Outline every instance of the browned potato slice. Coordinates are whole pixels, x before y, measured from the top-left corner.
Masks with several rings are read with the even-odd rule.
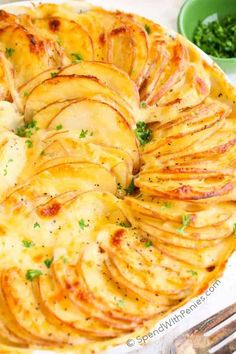
[[[211,269],[213,266],[213,271],[219,264],[219,267],[222,267],[222,261],[230,256],[234,248],[234,237],[228,237],[227,239],[216,245],[212,247],[201,249],[201,251],[197,250],[189,249],[178,247],[178,253],[176,250],[176,246],[164,244],[159,243],[155,244],[158,249],[165,254],[170,256],[183,262],[187,263],[192,266],[199,267],[200,269],[205,268]]]
[[[193,229],[189,230],[188,228],[181,232],[181,224],[164,222],[160,220],[151,218],[140,214],[135,214],[135,218],[137,221],[137,226],[145,232],[149,234],[153,240],[160,241],[160,242],[187,248],[200,249],[206,247],[210,247],[220,242],[221,242],[221,238],[228,237],[232,231],[232,226],[231,228],[231,232],[228,231],[222,235],[222,234],[215,240],[198,240],[197,233],[202,234],[207,238],[206,232],[211,232],[219,233],[213,228],[209,229],[211,230],[203,229],[204,230],[198,229],[199,230]]]
[[[74,21],[63,18],[62,17],[50,16],[51,17],[32,20],[35,27],[44,38],[48,38],[59,43],[59,45],[64,48],[65,52],[72,62],[78,60],[94,60],[93,42],[88,32],[84,29],[79,24]]]
[[[79,337],[79,334],[83,334],[89,337],[113,337],[122,333],[117,329],[111,328],[102,322],[92,317],[88,318],[87,314],[74,305],[69,299],[65,292],[58,286],[57,282],[53,280],[53,275],[40,277],[34,285],[34,293],[40,305],[41,310],[45,316],[52,323],[60,326],[66,331],[77,331]]]
[[[139,154],[136,139],[134,134],[130,127],[120,113],[111,106],[105,103],[90,99],[85,99],[73,103],[62,109],[50,123],[48,127],[50,129],[54,129],[58,126],[61,126],[65,129],[77,130],[81,134],[86,135],[82,137],[85,141],[91,141],[100,144],[110,145],[119,148],[123,148],[129,153],[133,160],[135,170],[139,169]]]
[[[144,301],[135,299],[135,297],[127,296],[126,292],[120,289],[118,285],[111,279],[105,264],[107,257],[106,253],[101,250],[98,245],[94,243],[87,247],[84,252],[78,266],[79,270],[83,279],[86,284],[89,291],[92,295],[92,302],[95,307],[103,311],[109,311],[112,317],[128,322],[139,322],[148,317],[152,317],[157,314],[165,308],[164,306],[157,307],[154,305]]]
[[[50,67],[60,65],[61,61],[60,57],[56,50],[56,48],[52,42],[42,40],[31,34],[24,28],[20,26],[8,26],[1,31],[0,36],[0,40],[5,49],[7,48],[11,48],[11,53],[9,59],[12,64],[16,74],[16,84],[18,87],[20,86],[41,72],[46,70]]]
[[[131,43],[133,44],[134,52],[132,66],[130,74],[131,79],[132,79],[136,82],[139,87],[143,80],[147,70],[147,64],[149,53],[149,46],[148,37],[146,32],[144,28],[135,21],[132,18],[122,14],[123,13],[118,13],[117,17],[118,16],[122,23],[124,23],[128,31],[127,33],[131,39]],[[124,53],[124,46],[120,52],[120,55]]]
[[[1,281],[2,290],[7,304],[11,313],[14,317],[18,325],[22,328],[21,332],[28,334],[28,340],[30,344],[32,343],[39,344],[43,346],[49,346],[65,344],[78,344],[85,341],[79,334],[73,333],[73,330],[69,331],[70,330],[64,331],[58,326],[53,325],[48,322],[38,306],[37,299],[33,296],[31,285],[25,278],[23,273],[17,269],[13,268],[8,270],[2,274]],[[27,301],[25,300],[27,295]]]
[[[233,229],[227,225],[229,220],[234,218],[235,211],[233,202],[213,204],[211,205],[188,203],[174,200],[161,200],[154,196],[142,195],[138,198],[126,197],[123,203],[125,205],[127,204],[129,209],[134,213],[132,214],[140,213],[146,215],[154,219],[159,219],[166,222],[170,221],[176,223],[181,223],[183,214],[191,216],[191,225],[195,228],[203,228],[220,225],[226,234]],[[212,231],[210,239],[214,239],[217,238],[217,233]],[[201,238],[196,229],[197,234],[196,236]]]
[[[130,253],[125,253],[126,257],[123,257],[124,253],[123,247],[125,242],[132,242],[132,237],[138,238],[137,233],[133,233],[128,229],[117,229],[111,236],[110,247],[107,249],[114,265],[122,276],[124,278],[138,288],[145,290],[154,296],[160,295],[164,295],[175,298],[182,298],[186,295],[186,291],[188,291],[192,284],[191,280],[188,281],[186,275],[181,277],[178,272],[159,266],[157,262],[151,267],[145,263],[144,259],[140,262],[140,254],[137,254],[137,249],[131,246],[129,252]],[[146,243],[139,240],[135,242],[138,246],[142,245],[144,250],[146,247]],[[152,244],[146,248],[149,248],[149,253],[153,252]],[[145,251],[139,248],[139,252],[144,253]]]
[[[160,66],[163,70],[161,74],[157,71],[158,79],[157,81],[155,75],[153,79],[157,82],[149,95],[146,99],[146,103],[152,105],[159,101],[182,77],[185,73],[185,71],[188,66],[188,51],[186,47],[181,43],[177,41],[171,41],[167,47],[170,54],[168,62],[166,62],[165,55],[163,57],[164,63]]]
[[[134,83],[126,73],[120,70],[112,64],[97,62],[90,62],[82,61],[78,64],[72,65],[65,68],[60,71],[58,75],[74,75],[72,74],[81,75],[91,75],[96,77],[107,86],[122,96],[130,105],[135,112],[139,106],[139,96],[137,88]]]
[[[170,160],[172,156],[174,156],[178,153],[182,153],[187,154],[189,149],[191,149],[194,144],[198,146],[204,141],[209,138],[214,134],[224,127],[225,123],[225,119],[220,119],[206,129],[203,128],[202,130],[194,132],[194,133],[172,138],[166,139],[165,138],[160,141],[156,140],[149,142],[151,143],[146,144],[143,150],[143,158],[147,163],[151,155],[152,156],[164,158],[162,157],[166,155],[169,155],[167,159]]]
[[[216,176],[208,180],[207,178],[199,181],[197,179],[190,179],[185,181],[180,178],[176,180],[155,180],[155,175],[150,174],[149,176],[148,174],[144,176],[140,176],[135,182],[136,186],[141,188],[145,193],[150,193],[154,195],[171,199],[184,200],[200,200],[210,198],[218,197],[222,197],[221,200],[231,200],[231,194],[235,188],[235,178],[227,176]],[[209,180],[212,182],[209,184]]]
[[[135,53],[134,45],[132,40],[130,31],[124,24],[122,26],[115,28],[109,33],[108,38],[108,62],[113,63],[113,64],[127,73],[131,76]],[[125,51],[123,50],[125,47]]]

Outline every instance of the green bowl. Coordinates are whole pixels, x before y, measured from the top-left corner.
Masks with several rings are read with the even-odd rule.
[[[227,15],[236,16],[236,0],[187,0],[182,7],[179,14],[178,19],[178,31],[187,38],[191,41],[193,41],[193,37],[194,31],[198,24],[210,16],[216,16],[220,19]],[[236,72],[236,58],[220,58],[212,56],[211,57],[225,72],[230,73]]]

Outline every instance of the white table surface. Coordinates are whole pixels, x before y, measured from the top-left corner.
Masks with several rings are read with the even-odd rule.
[[[152,342],[144,347],[140,347],[136,341],[134,347],[128,347],[126,344],[107,353],[112,354],[120,354],[127,353],[129,350],[133,354],[169,354],[170,350],[170,346],[175,338],[186,330],[220,310],[236,301],[236,254],[230,259],[230,260],[223,278],[221,278],[219,283],[217,283],[214,290],[209,296],[205,296],[206,300],[183,319],[175,324],[173,324],[155,337],[155,342]],[[89,2],[95,5],[99,5],[107,8],[125,10],[123,11],[134,12],[143,16],[151,19],[172,29],[176,30],[176,21],[179,10],[184,1],[182,0],[96,0],[90,0]],[[228,75],[230,79],[236,86],[236,74],[232,75]],[[0,0],[0,4],[6,3],[12,1],[6,0]],[[162,328],[166,326],[166,319],[160,322],[162,323]],[[189,308],[190,304],[197,301],[195,299],[189,304],[184,307]],[[178,309],[175,314],[179,315],[181,309]],[[169,319],[174,318],[174,314],[172,314]],[[161,325],[158,323],[157,328]]]

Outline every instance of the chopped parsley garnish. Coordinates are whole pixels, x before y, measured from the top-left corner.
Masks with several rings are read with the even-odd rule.
[[[28,271],[27,269],[26,275],[26,279],[30,281],[32,281],[36,278],[40,277],[43,273],[39,270],[35,269],[29,269]]]
[[[145,31],[148,33],[146,34],[150,34],[151,33],[151,29],[149,25],[147,24],[144,25]]]
[[[8,175],[7,174],[7,169],[5,168],[3,172],[4,172],[3,175],[4,176]]]
[[[63,129],[63,128],[62,124],[60,124],[56,126],[55,130],[59,130]]]
[[[118,225],[122,227],[129,228],[131,227],[131,225],[128,221],[126,222],[119,222]]]
[[[71,57],[73,58],[72,62],[74,63],[78,63],[83,60],[83,58],[81,54],[77,53],[71,53]]]
[[[165,208],[171,208],[172,207],[172,203],[170,202],[163,202],[163,203],[162,207]]]
[[[152,246],[153,245],[151,241],[147,241],[145,244],[146,249],[147,248]]]
[[[88,134],[88,130],[86,130],[82,129],[79,136],[80,139],[85,138]]]
[[[189,215],[183,215],[182,218],[182,225],[179,229],[178,227],[178,231],[181,235],[182,234],[186,227],[190,224],[191,220],[191,216]]]
[[[34,243],[32,241],[28,240],[22,240],[22,245],[26,248],[30,248],[34,246]]]
[[[51,267],[53,260],[53,258],[49,259],[45,259],[44,262],[45,266],[49,269]]]
[[[6,48],[5,51],[6,57],[8,58],[12,57],[15,51],[15,49],[11,48]]]
[[[40,224],[37,222],[35,222],[34,225],[34,229],[39,228],[40,228]]]
[[[129,185],[125,190],[126,194],[128,195],[132,195],[135,191],[136,188],[134,183],[134,179],[133,177]]]
[[[82,230],[84,230],[87,226],[88,228],[89,224],[85,224],[85,223],[84,219],[80,219],[78,222],[79,225]]]
[[[188,270],[187,272],[191,273],[192,276],[197,276],[198,274],[196,271],[192,270]]]
[[[32,148],[33,144],[34,143],[30,140],[26,140],[25,142],[28,148]]]
[[[24,91],[23,95],[25,96],[23,97],[28,97],[29,96],[29,92],[28,91]]]
[[[56,72],[51,72],[50,76],[51,74],[51,78],[53,78],[57,76],[59,74]]]
[[[217,19],[211,22],[206,23],[200,22],[196,28],[193,36],[193,40],[195,44],[208,54],[216,57],[223,58],[229,58],[236,57],[236,18],[229,15],[221,19]]]
[[[147,124],[145,122],[141,121],[139,121],[138,123],[137,121],[135,132],[136,136],[139,141],[141,145],[142,146],[143,146],[149,142],[152,138],[152,132],[150,128],[148,128]]]
[[[145,101],[141,101],[140,104],[141,108],[146,108],[147,107],[147,103]]]
[[[28,123],[24,126],[17,129],[16,134],[21,137],[26,137],[30,138],[35,132],[39,130],[39,128],[37,126],[37,121],[33,120],[32,121]]]

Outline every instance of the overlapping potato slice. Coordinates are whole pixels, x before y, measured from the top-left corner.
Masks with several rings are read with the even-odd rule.
[[[126,73],[120,70],[115,66],[111,64],[99,62],[95,62],[81,61],[80,63],[66,67],[59,72],[59,75],[86,75],[84,76],[91,75],[97,77],[99,80],[122,96],[130,105],[135,112],[139,106],[139,97],[138,93],[137,88],[134,83]]]
[[[51,134],[45,139],[42,147],[42,151],[38,151],[37,156],[34,156],[32,163],[36,169],[40,169],[58,164],[66,158],[69,163],[77,160],[92,162],[101,165],[111,171],[116,176],[117,184],[123,186],[124,188],[128,186],[132,178],[133,164],[131,156],[121,148],[116,148],[112,146],[90,142],[84,142],[84,138],[78,139],[79,132],[68,132],[64,132]],[[37,160],[37,166],[35,166],[35,160]]]
[[[24,274],[17,268],[11,268],[1,274],[1,289],[3,298],[8,309],[12,317],[13,322],[11,328],[15,335],[19,335],[25,339],[25,341],[31,342],[43,346],[52,346],[66,344],[75,344],[83,343],[84,339],[71,330],[67,328],[66,332],[63,327],[53,325],[48,322],[40,310],[37,300],[33,294],[30,282],[26,282]],[[14,322],[15,326],[12,326]]]
[[[45,80],[51,78],[53,75],[53,73],[57,73],[58,72],[58,68],[52,68],[46,70],[33,77],[32,79],[28,81],[19,88],[19,91],[21,99],[24,105],[27,98],[34,88],[40,84]]]
[[[50,16],[52,17],[33,19],[33,25],[38,32],[45,38],[55,41],[57,41],[60,46],[62,46],[65,52],[72,62],[79,60],[93,60],[94,56],[93,43],[89,34],[84,28],[74,21],[66,19],[61,17],[55,16]]]
[[[34,89],[27,98],[25,106],[25,118],[27,121],[31,120],[34,115],[41,109],[50,104],[58,101],[93,97],[96,95],[106,96],[113,101],[118,103],[121,107],[123,106],[132,114],[129,110],[130,109],[123,98],[118,94],[114,91],[105,86],[103,83],[96,78],[92,76],[80,76],[74,75],[72,76],[60,76],[46,80],[41,84],[34,88]]]
[[[9,57],[10,62],[11,62],[16,74],[16,84],[18,87],[20,86],[36,75],[50,67],[53,67],[61,64],[60,53],[57,52],[57,49],[52,42],[40,39],[30,33],[23,27],[19,25],[9,25],[2,30],[0,34],[0,41],[3,46],[5,50],[11,48],[11,53]]]
[[[139,87],[142,82],[146,71],[146,66],[148,58],[148,51],[149,49],[146,31],[136,22],[130,17],[118,12],[117,15],[121,22],[116,25],[111,31],[108,35],[108,44],[109,48],[108,53],[108,60],[128,73],[132,79],[136,82]],[[125,47],[126,51],[121,50]]]
[[[183,213],[187,215],[191,216],[191,227],[195,227],[196,236],[200,239],[218,239],[217,233],[211,233],[210,238],[206,238],[198,233],[199,228],[203,228],[211,226],[217,227],[220,224],[225,223],[226,227],[228,220],[233,219],[235,214],[234,203],[235,202],[213,204],[209,205],[204,204],[198,204],[180,201],[158,199],[157,197],[142,194],[136,198],[126,197],[124,201],[124,205],[127,205],[129,210],[133,212],[133,214],[140,213],[149,217],[153,217],[154,220],[159,219],[163,221],[168,221],[176,223],[181,223]],[[232,228],[230,225],[230,233],[232,232]]]
[[[133,160],[134,166],[136,170],[139,168],[139,154],[136,139],[134,134],[127,122],[120,113],[115,110],[112,106],[92,99],[84,99],[70,104],[61,110],[50,123],[48,126],[49,129],[54,129],[58,126],[62,126],[64,129],[77,130],[79,136],[79,132],[83,132],[87,141],[92,141],[96,143],[114,146],[117,148],[123,148],[125,145],[125,150],[129,153]]]

